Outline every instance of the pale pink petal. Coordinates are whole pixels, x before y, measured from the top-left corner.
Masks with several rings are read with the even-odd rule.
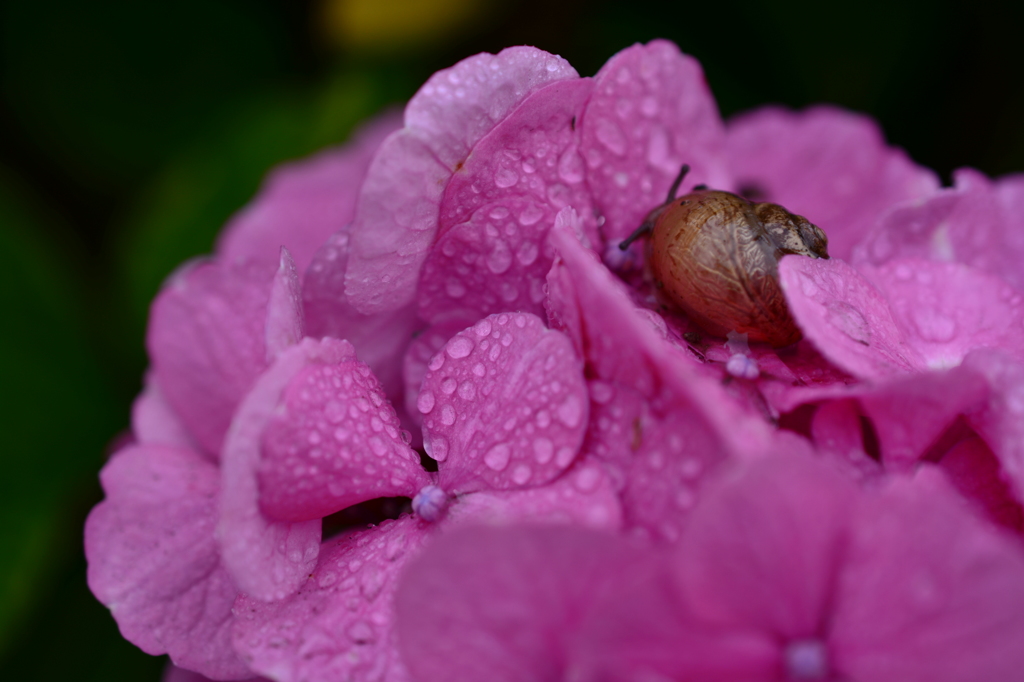
[[[279,268],[273,278],[267,310],[265,329],[266,360],[269,364],[281,352],[287,348],[296,344],[303,336],[304,325],[301,288],[295,263],[290,253],[285,247],[281,247]]]
[[[235,646],[253,670],[280,682],[305,682],[309,680],[379,680],[383,682],[407,682],[408,676],[395,648],[394,633],[393,597],[398,573],[427,537],[425,528],[420,520],[407,516],[395,521],[386,521],[378,527],[347,534],[325,542],[319,559],[295,594],[281,601],[267,603],[242,595],[236,603]]]
[[[132,446],[117,453],[100,474],[107,498],[93,509],[86,523],[85,542],[89,586],[98,599],[111,609],[123,636],[150,654],[168,653],[177,664],[216,679],[240,679],[252,676],[231,646],[232,604],[238,591],[221,564],[214,534],[217,512],[219,480],[216,466],[195,452],[165,445]]]
[[[573,462],[587,426],[587,395],[580,361],[576,358],[569,340],[560,332],[547,329],[538,317],[525,313],[491,315],[451,338],[429,367],[416,405],[423,416],[424,438],[428,454],[440,462],[438,485],[450,493],[487,489],[507,489],[541,485],[553,479]]]
[[[258,470],[260,508],[268,518],[284,521],[301,521],[321,518],[355,504],[379,497],[412,496],[431,480],[420,464],[419,456],[404,442],[398,417],[369,368],[357,360],[351,346],[345,342],[333,342],[341,348],[327,363],[308,364],[297,372],[283,390],[277,407],[263,431],[261,454]]]
[[[424,263],[418,296],[420,317],[430,322],[460,312],[468,324],[488,314],[510,310],[543,314],[544,279],[551,263],[551,253],[543,248],[546,234],[559,210],[570,204],[589,219],[587,227],[591,243],[599,242],[588,189],[583,182],[582,163],[578,153],[575,123],[593,87],[589,78],[555,82],[533,94],[477,144],[462,169],[454,174],[446,189],[440,208],[440,237]]]
[[[622,512],[617,493],[604,469],[596,462],[579,462],[560,477],[546,485],[522,490],[496,491],[481,491],[461,496],[456,504],[452,505],[445,528],[467,524],[547,523],[577,525],[602,530],[619,530],[622,525]]]
[[[143,392],[136,398],[132,405],[132,433],[140,444],[159,444],[175,446],[190,450],[199,451],[193,439],[167,402],[152,372],[148,372],[144,384]]]
[[[899,208],[884,218],[855,253],[858,262],[883,263],[895,258],[916,257],[963,263],[986,273],[998,276],[1019,291],[1024,291],[1024,270],[1020,266],[1024,253],[1024,175],[1013,175],[993,181],[970,169],[960,169],[954,175],[956,188],[942,191],[925,202]]]
[[[385,137],[402,125],[401,116],[396,112],[389,112],[369,122],[355,133],[350,143],[274,169],[267,177],[254,200],[231,219],[218,241],[217,255],[223,262],[231,264],[256,263],[269,274],[277,267],[280,247],[287,247],[295,259],[299,272],[305,270],[317,249],[333,233],[348,224],[353,218],[356,199],[373,155]]]
[[[814,259],[795,257],[783,257],[779,267],[780,282],[792,314],[806,337],[832,362],[859,378],[875,379],[927,368],[924,358],[904,337],[893,315],[886,297],[854,268],[839,259]]]
[[[352,357],[352,346],[344,342],[329,338],[318,341],[307,339],[281,353],[273,364],[259,379],[238,408],[226,440],[222,457],[222,499],[217,532],[224,562],[242,591],[258,599],[269,600],[280,599],[294,593],[316,563],[321,537],[321,522],[319,518],[293,523],[273,520],[264,516],[260,507],[259,476],[264,434],[277,413],[286,389],[294,378],[308,366],[333,365]]]
[[[317,252],[305,274],[303,285],[303,303],[307,324],[306,334],[315,338],[328,336],[349,341],[353,345],[360,360],[368,365],[382,384],[389,399],[399,410],[404,423],[408,417],[402,408],[404,387],[401,372],[401,358],[422,324],[417,317],[414,304],[392,311],[371,315],[365,315],[355,310],[345,298],[345,274],[348,260],[349,232],[347,228],[333,234]]]
[[[867,265],[860,266],[860,272],[887,297],[894,318],[904,337],[921,355],[929,368],[958,366],[969,350],[977,348],[997,348],[1020,360],[1024,359],[1024,303],[1017,292],[998,278],[981,271],[956,263],[941,263],[915,259],[895,259],[877,268]]]
[[[779,203],[790,211],[805,217],[827,233],[831,257],[849,258],[854,247],[889,209],[900,203],[924,199],[939,189],[938,179],[932,171],[914,164],[902,150],[888,147],[875,123],[867,117],[831,107],[815,107],[799,113],[771,107],[759,109],[731,120],[727,132],[727,155],[736,190],[749,192],[754,199]]]
[[[686,183],[708,183],[716,187],[727,187],[730,177],[724,163],[724,128],[701,68],[696,60],[680,53],[674,44],[660,39],[644,45],[635,45],[618,53],[604,65],[595,78],[594,93],[581,122],[581,151],[586,164],[587,182],[605,222],[601,229],[606,240],[614,245],[638,228],[648,213],[665,201],[667,191],[684,163],[692,167]]]
[[[208,453],[218,455],[234,409],[267,364],[264,337],[267,305],[272,276],[255,267],[231,268],[212,263],[201,263],[172,276],[153,304],[147,336],[147,345],[155,376],[166,399],[188,430]]]
[[[675,551],[674,567],[680,588],[690,611],[707,623],[743,629],[756,628],[787,640],[813,637],[821,634],[822,616],[829,609],[834,576],[844,558],[843,547],[850,512],[857,490],[854,484],[823,462],[808,457],[791,455],[773,455],[740,468],[709,491],[690,516],[689,523]]]
[[[923,470],[912,480],[894,478],[878,498],[865,498],[856,508],[845,565],[837,585],[829,646],[837,671],[852,679],[885,682],[950,682],[964,680],[1013,680],[1024,667],[1024,555],[1018,542],[975,517],[937,472]]]
[[[576,528],[516,526],[505,528],[468,528],[439,538],[404,571],[396,599],[398,641],[404,662],[417,682],[520,682],[553,681],[566,679],[566,649],[587,613],[618,580],[649,558],[619,537]]]
[[[386,139],[370,167],[357,204],[349,266],[346,275],[346,291],[352,305],[365,314],[399,309],[413,301],[422,264],[436,238],[442,193],[454,173],[465,163],[475,145],[532,93],[551,82],[578,78],[576,72],[562,59],[532,47],[512,47],[496,55],[478,54],[434,75],[411,100],[405,112],[405,128]]]

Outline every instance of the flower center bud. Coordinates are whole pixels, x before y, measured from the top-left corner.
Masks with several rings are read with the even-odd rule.
[[[794,640],[787,645],[784,652],[784,662],[786,674],[786,680],[790,682],[803,682],[825,680],[829,677],[830,669],[826,643],[819,639],[805,639],[803,640]]]
[[[441,519],[444,515],[449,503],[449,497],[445,491],[436,485],[426,485],[415,496],[412,501],[412,507],[415,514],[426,522],[435,522]]]

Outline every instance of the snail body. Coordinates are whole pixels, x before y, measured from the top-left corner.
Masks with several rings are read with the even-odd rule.
[[[650,233],[647,262],[649,271],[662,296],[687,314],[708,333],[724,337],[730,332],[746,334],[750,340],[766,342],[774,346],[784,346],[799,341],[801,333],[788,310],[778,279],[778,261],[783,255],[792,254],[815,258],[828,258],[826,234],[801,216],[792,214],[777,204],[752,202],[729,192],[699,189],[679,198],[674,198],[674,186],[666,203],[652,211],[642,229]]]

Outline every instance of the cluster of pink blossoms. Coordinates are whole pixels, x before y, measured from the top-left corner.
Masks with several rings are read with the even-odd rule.
[[[950,189],[884,141],[871,120],[838,109],[761,109],[722,124],[697,62],[658,40],[622,51],[593,78],[581,78],[563,59],[526,46],[472,57],[430,78],[399,117],[379,118],[348,146],[276,170],[258,197],[229,224],[213,257],[184,266],[169,279],[152,308],[147,340],[152,366],[132,414],[134,441],[115,454],[100,475],[107,498],[89,516],[85,534],[90,586],[131,641],[150,654],[169,653],[175,680],[269,678],[280,682],[616,680],[1019,680],[1024,671],[1024,176],[993,181],[965,169]],[[805,216],[828,233],[832,260],[785,257],[778,275],[804,340],[783,349],[711,337],[659,302],[643,273],[643,246],[617,247],[664,197],[683,162],[693,168],[686,181],[758,196]]]

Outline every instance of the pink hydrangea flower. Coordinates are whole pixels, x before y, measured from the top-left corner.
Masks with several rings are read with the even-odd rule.
[[[805,456],[778,456],[738,465],[709,487],[674,548],[664,551],[577,529],[475,529],[442,539],[411,565],[397,598],[401,647],[414,677],[422,682],[447,681],[714,679],[755,681],[1015,679],[1024,663],[1024,557],[1019,542],[964,510],[961,500],[933,470],[920,470],[914,478],[895,478],[867,491],[829,466]]]
[[[663,571],[662,547],[690,542],[704,523],[729,543],[745,534],[719,517],[722,472],[756,470],[786,490],[825,475],[825,487],[860,507],[928,504],[982,538],[1001,537],[955,505],[942,485],[890,480],[932,462],[996,524],[1019,530],[1024,475],[1018,282],[992,251],[1006,232],[1020,183],[972,178],[972,186],[940,191],[935,175],[886,145],[870,119],[823,107],[797,113],[771,108],[722,123],[697,63],[665,41],[620,51],[594,78],[581,78],[563,59],[526,46],[470,58],[433,76],[397,116],[376,120],[348,146],[274,171],[256,200],[232,219],[211,259],[189,264],[172,275],[153,305],[147,340],[152,366],[132,416],[134,442],[117,452],[100,474],[106,495],[85,527],[90,588],[113,612],[125,636],[150,653],[168,653],[178,669],[215,679],[409,680],[396,638],[394,597],[400,575],[408,575],[411,603],[442,602],[454,588],[420,582],[407,566],[432,545],[453,548],[474,586],[496,577],[524,602],[510,611],[532,619],[530,604],[552,606],[549,620],[516,632],[503,659],[461,657],[472,623],[430,634],[436,668],[424,668],[416,613],[398,623],[414,671],[473,670],[465,679],[502,678],[480,662],[526,675],[562,669],[588,612],[621,591],[629,571]],[[789,304],[807,339],[785,350],[706,335],[681,313],[663,307],[642,272],[640,245],[623,252],[618,245],[664,197],[683,162],[693,169],[688,181],[776,200],[828,232],[832,261],[785,258],[779,271]],[[525,522],[592,528],[551,534],[568,554],[526,551],[524,569],[553,579],[536,584],[489,561],[495,546],[444,544],[453,528]],[[745,549],[772,558],[789,546],[821,558],[875,517],[814,496],[763,495],[765,524],[781,509],[828,512],[806,544],[791,532]],[[704,632],[704,615],[691,605],[671,614],[696,641],[752,653],[755,668],[789,650],[764,646],[765,621],[759,635]],[[825,560],[797,566],[777,600],[795,599],[840,570]],[[845,474],[807,473],[784,456],[826,457]],[[954,226],[982,211],[987,238],[968,240]],[[825,634],[806,632],[807,645],[792,656],[813,659]],[[998,198],[1000,210],[975,209],[979,193]],[[559,572],[572,560],[582,568],[578,586]],[[892,568],[888,549],[869,559]],[[692,660],[717,670],[712,653]],[[984,607],[961,613],[985,623]]]

